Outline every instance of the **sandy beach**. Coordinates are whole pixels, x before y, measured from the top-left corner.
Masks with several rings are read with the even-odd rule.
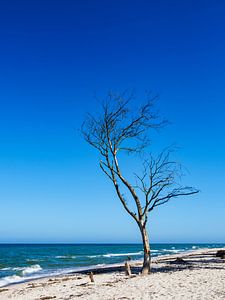
[[[147,276],[142,276],[137,273],[140,271],[140,262],[131,262],[132,274],[131,278],[125,275],[123,265],[97,269],[93,271],[95,283],[91,283],[88,274],[70,274],[62,276],[41,279],[19,284],[4,287],[0,289],[0,299],[4,300],[8,299],[29,300],[68,299],[97,299],[102,300],[149,299],[225,299],[225,260],[215,256],[217,249],[207,249],[194,251],[177,255],[163,256],[153,259],[152,268],[152,274]],[[177,257],[182,257],[185,262],[176,262]]]

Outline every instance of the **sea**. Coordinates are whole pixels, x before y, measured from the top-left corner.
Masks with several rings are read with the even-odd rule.
[[[143,255],[142,244],[0,244],[0,287],[6,286],[12,284],[28,281],[34,279],[71,273],[83,270],[87,270],[96,267],[106,266],[111,264],[120,263],[126,261],[127,259],[138,260],[142,259]],[[225,244],[151,244],[151,251],[152,257],[178,253],[195,249],[225,247]]]

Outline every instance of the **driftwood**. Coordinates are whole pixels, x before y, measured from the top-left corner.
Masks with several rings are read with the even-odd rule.
[[[225,250],[218,250],[216,253],[216,257],[225,258]]]
[[[93,272],[91,272],[88,274],[91,282],[94,283],[94,279]]]
[[[182,258],[197,257],[196,258],[198,257],[207,256],[214,256],[217,254],[213,253],[207,253],[201,252],[203,253],[194,253],[184,254],[183,253]],[[170,261],[171,259],[171,257],[167,256],[167,257],[159,259],[156,260],[156,263],[158,263],[166,261]]]
[[[125,265],[125,273],[127,276],[131,276],[132,275],[130,266],[128,262],[126,260]]]
[[[44,296],[39,299],[41,300],[45,300],[56,299],[56,296]]]
[[[188,263],[184,261],[183,258],[179,257],[178,256],[175,260],[170,262],[170,264],[185,264]]]
[[[2,288],[4,289],[0,289],[0,293],[3,292],[10,290],[6,288]]]

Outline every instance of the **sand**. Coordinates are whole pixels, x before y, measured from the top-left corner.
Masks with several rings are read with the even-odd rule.
[[[131,263],[134,274],[130,277],[126,276],[124,272],[115,267],[110,270],[111,268],[95,270],[94,275],[95,282],[91,283],[88,275],[84,274],[73,274],[55,277],[56,278],[46,278],[24,283],[8,286],[0,289],[0,299],[36,300],[65,299],[76,299],[121,300],[136,299],[140,300],[155,299],[197,299],[201,300],[205,299],[210,300],[225,299],[225,259],[215,257],[215,254],[218,249],[207,249],[189,252],[188,254],[182,254],[155,258],[152,264],[152,275],[142,276],[138,274],[140,265],[136,262]],[[176,257],[183,257],[185,263],[175,263]]]

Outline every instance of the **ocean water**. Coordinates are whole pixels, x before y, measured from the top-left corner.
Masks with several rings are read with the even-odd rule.
[[[126,261],[128,257],[135,260],[143,258],[142,244],[0,244],[0,287],[15,283],[23,282],[33,279],[56,275],[69,273],[90,268],[96,266],[100,266],[117,263]],[[196,249],[204,248],[225,247],[225,244],[151,244],[151,250],[152,256],[166,255]]]

